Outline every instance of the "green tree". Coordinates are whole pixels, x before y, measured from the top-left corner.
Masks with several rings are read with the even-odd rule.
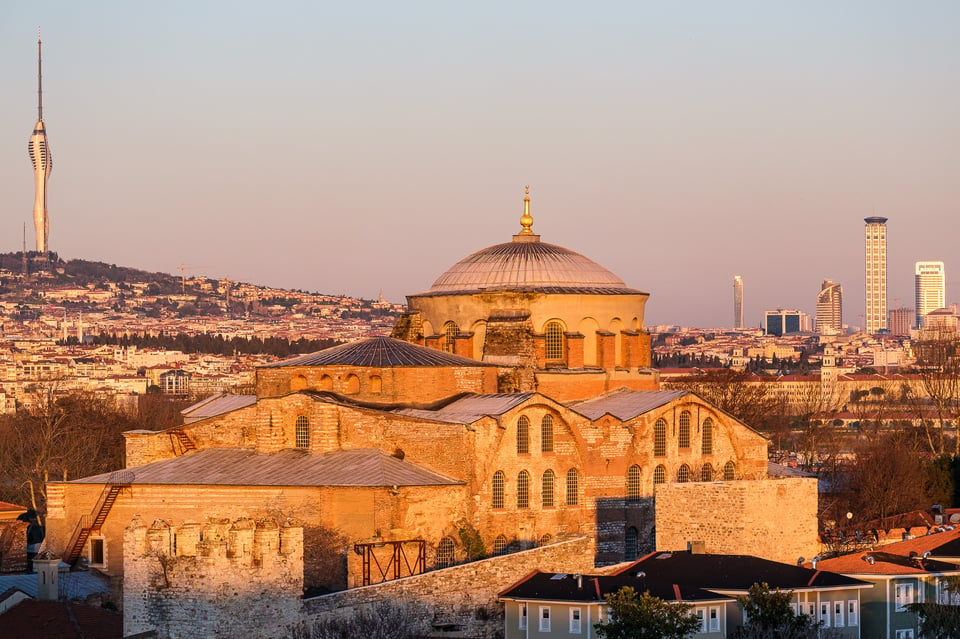
[[[605,599],[610,609],[610,618],[608,622],[594,625],[599,639],[684,639],[693,635],[700,628],[700,621],[691,611],[693,606],[681,603],[669,603],[653,595],[648,591],[638,595],[633,588],[626,586],[614,593],[608,594]]]
[[[746,620],[745,624],[738,629],[735,635],[738,639],[818,639],[821,624],[805,614],[795,615],[790,607],[791,593],[771,589],[767,583],[755,583],[750,587],[746,596],[737,597],[744,611]]]

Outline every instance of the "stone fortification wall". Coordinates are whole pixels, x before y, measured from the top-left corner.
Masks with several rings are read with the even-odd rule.
[[[178,526],[159,520],[149,526],[135,517],[124,532],[124,636],[153,631],[159,639],[188,639],[214,637],[285,637],[287,628],[299,623],[302,606],[303,570],[303,529],[295,526],[279,527],[275,521],[231,520],[209,520],[204,524],[186,522]]]
[[[817,481],[814,477],[769,480],[744,480],[728,482],[662,484],[656,489],[656,548],[659,552],[685,549],[689,541],[703,541],[707,553],[728,554],[748,554],[793,565],[799,557],[810,558],[818,553],[817,508],[818,504]]]
[[[579,537],[535,549],[492,558],[383,583],[304,600],[303,623],[307,626],[335,615],[348,616],[361,609],[387,603],[404,607],[409,618],[416,620],[418,633],[425,636],[500,637],[503,630],[503,607],[497,600],[497,594],[535,570],[574,573],[593,573],[594,544],[591,538]]]

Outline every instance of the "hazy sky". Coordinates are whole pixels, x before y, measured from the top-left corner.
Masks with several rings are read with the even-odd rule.
[[[899,0],[618,2],[167,2],[6,0],[0,4],[0,224],[0,251],[19,251],[25,221],[34,247],[32,172],[26,145],[36,117],[36,27],[42,25],[44,45],[44,114],[55,165],[48,194],[52,248],[64,258],[82,258],[171,273],[182,263],[199,266],[192,273],[321,292],[404,300],[404,294],[424,290],[452,263],[482,247],[506,241],[519,229],[524,184],[530,184],[535,228],[544,240],[582,252],[616,273],[632,286],[649,292],[647,324],[732,325],[732,276],[743,275],[747,324],[758,325],[764,308],[795,307],[811,313],[823,278],[842,282],[845,322],[859,324],[864,305],[864,216],[888,216],[890,303],[913,307],[913,263],[920,259],[946,262],[949,302],[960,301],[960,259],[956,258],[960,220],[960,2]]]

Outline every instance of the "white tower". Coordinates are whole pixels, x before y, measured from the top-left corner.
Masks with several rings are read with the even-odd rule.
[[[744,327],[743,310],[743,283],[741,275],[735,275],[733,283],[734,293],[734,329],[741,329]]]
[[[945,307],[945,270],[943,261],[922,261],[915,264],[916,302],[916,328],[922,327],[923,317],[933,311]]]
[[[46,202],[47,185],[52,168],[52,156],[48,145],[42,111],[42,45],[38,29],[38,118],[29,142],[29,153],[33,164],[35,177],[35,200],[33,216],[36,232],[37,252],[44,256],[48,251],[49,227],[49,220]]]
[[[866,285],[866,331],[871,334],[876,333],[887,328],[887,268],[886,245],[886,227],[887,217],[869,217],[864,219],[866,224],[865,231],[866,248],[865,257]]]

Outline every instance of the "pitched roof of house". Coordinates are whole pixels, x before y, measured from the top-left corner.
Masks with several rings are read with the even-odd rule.
[[[88,639],[120,639],[124,636],[123,629],[123,618],[120,613],[102,608],[62,601],[36,601],[31,599],[20,602],[0,616],[0,636],[22,639],[47,639],[54,637],[60,639],[81,638]]]
[[[480,367],[492,365],[480,361],[393,338],[380,336],[352,342],[313,353],[262,366],[261,368],[272,368],[298,366],[323,366],[342,365],[368,367]]]
[[[127,469],[132,476],[130,484],[222,485],[247,486],[352,486],[363,487],[456,485],[462,482],[407,461],[399,459],[376,449],[341,450],[324,454],[312,454],[304,450],[288,449],[272,453],[259,453],[251,449],[223,448],[210,448],[191,454]],[[100,484],[110,482],[110,472],[75,480],[69,483]]]
[[[945,557],[955,558],[960,557],[960,529],[941,531],[910,539],[881,546],[877,550],[861,551],[823,560],[817,566],[831,571],[855,574],[915,574],[949,572],[960,572],[960,565],[936,559]]]
[[[672,401],[686,395],[688,391],[679,390],[669,391],[641,391],[622,388],[617,390],[611,391],[590,399],[567,403],[568,407],[578,413],[592,420],[598,419],[608,413],[623,422],[667,404]]]
[[[543,572],[536,572],[498,594],[501,599],[544,601],[563,601],[588,603],[603,602],[605,596],[628,586],[640,593],[648,591],[653,595],[666,601],[721,601],[734,599],[732,597],[715,593],[693,586],[675,584],[669,580],[651,579],[640,577],[635,573],[612,575],[583,575]]]

